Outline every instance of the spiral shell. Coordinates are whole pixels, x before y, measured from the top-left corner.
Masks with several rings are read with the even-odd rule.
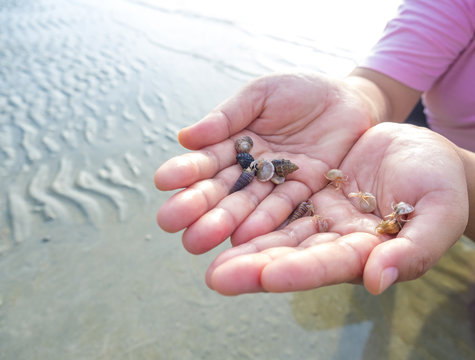
[[[288,218],[288,223],[290,223],[296,220],[305,216],[313,216],[314,212],[314,208],[313,204],[310,203],[310,201],[303,201],[305,202],[301,202]]]
[[[272,162],[268,160],[257,160],[250,166],[255,168],[256,170],[256,176],[258,180],[264,182],[270,180],[274,175],[274,166]]]
[[[250,137],[246,135],[239,138],[235,140],[235,148],[238,153],[249,153],[251,150],[253,146],[253,141]]]
[[[229,194],[231,194],[235,192],[240,190],[246,186],[251,182],[255,175],[255,172],[250,168],[246,168],[248,169],[243,170],[241,174],[229,192]]]
[[[289,174],[299,169],[297,165],[293,163],[289,160],[283,159],[275,159],[277,160],[272,160],[272,162],[275,168],[275,174],[280,177],[285,177]]]
[[[331,180],[329,181],[334,181],[345,178],[344,177],[343,173],[341,170],[337,169],[330,169],[325,175],[326,179]]]
[[[396,234],[401,230],[401,226],[399,222],[394,218],[393,218],[389,220],[382,220],[378,225],[375,230],[380,234],[387,234],[392,235]]]
[[[331,169],[325,174],[325,178],[330,181],[333,186],[335,186],[336,190],[338,190],[341,188],[342,184],[346,183],[348,181],[348,177],[344,175],[342,171],[338,169]]]
[[[397,218],[397,216],[406,215],[411,213],[414,211],[414,207],[411,205],[404,202],[400,202],[397,204],[392,206],[394,213],[393,213]]]
[[[253,156],[248,153],[244,152],[241,152],[237,154],[236,159],[237,161],[243,169],[247,169],[251,164],[254,160]]]
[[[358,203],[359,207],[362,211],[366,213],[370,213],[374,211],[375,210],[377,205],[375,196],[372,194],[368,192],[361,192],[361,191],[357,193],[353,192],[348,194],[348,197],[351,198],[355,197],[358,198]]]

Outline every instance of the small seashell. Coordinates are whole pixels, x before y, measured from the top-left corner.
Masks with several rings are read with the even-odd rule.
[[[331,169],[325,174],[325,178],[331,181],[331,184],[338,190],[341,188],[342,184],[346,183],[348,181],[348,177],[344,175],[342,171],[338,169]]]
[[[321,233],[323,232],[327,232],[329,228],[329,225],[328,220],[319,215],[314,215],[313,219],[317,232]]]
[[[251,150],[253,146],[253,141],[250,137],[246,135],[239,138],[235,140],[235,148],[238,153],[249,153]]]
[[[274,174],[274,176],[270,179],[274,184],[279,185],[285,182],[285,177],[279,176],[278,176]]]
[[[251,164],[254,160],[253,156],[248,153],[244,152],[241,152],[237,154],[236,159],[237,161],[243,169],[247,169]]]
[[[382,220],[378,225],[375,230],[380,234],[387,234],[391,235],[396,234],[401,230],[401,226],[399,222],[394,218],[393,218],[389,220]]]
[[[231,194],[235,192],[240,190],[246,186],[251,182],[255,175],[255,172],[250,168],[246,168],[248,169],[243,170],[241,174],[229,192],[229,194]]]
[[[400,202],[397,204],[392,206],[394,212],[394,216],[406,215],[413,212],[414,211],[414,207],[411,205],[404,202]]]
[[[362,211],[366,213],[370,213],[374,211],[375,210],[377,205],[375,196],[372,194],[368,192],[361,192],[361,191],[357,193],[353,192],[352,192],[348,194],[349,199],[350,198],[357,197],[358,199],[358,203],[359,207]]]
[[[312,205],[310,201],[303,201],[305,202],[301,202],[288,218],[288,223],[290,223],[300,218],[307,216],[313,216],[314,214],[314,208],[313,203]]]
[[[253,164],[250,166],[256,169],[256,176],[258,180],[264,182],[270,180],[274,175],[274,166],[272,162],[268,160],[264,160],[260,159],[262,160],[258,160]]]
[[[275,159],[277,160],[272,160],[272,162],[275,168],[275,172],[277,176],[284,177],[300,168],[297,165],[293,163],[289,160],[283,159]]]

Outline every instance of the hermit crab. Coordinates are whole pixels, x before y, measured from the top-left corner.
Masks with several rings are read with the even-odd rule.
[[[344,175],[344,174],[341,170],[337,169],[331,169],[325,174],[325,178],[330,181],[331,184],[338,190],[340,189],[342,185],[348,181],[348,176]]]
[[[250,153],[253,146],[253,140],[248,136],[243,136],[235,140],[234,146],[237,153],[236,159],[243,170],[240,176],[229,192],[230,194],[243,188],[249,184],[255,176],[260,181],[264,182],[269,180],[276,184],[281,184],[285,181],[285,177],[299,168],[297,165],[286,159],[265,160],[261,159],[255,160],[253,156]]]
[[[297,165],[293,163],[289,160],[283,159],[280,159],[276,160],[272,160],[272,164],[274,165],[275,171],[273,176],[271,179],[272,182],[276,184],[281,184],[285,181],[285,177],[291,173],[299,169]]]
[[[310,199],[302,202],[298,205],[287,219],[277,228],[278,230],[283,228],[289,224],[301,218],[311,216],[314,224],[316,228],[317,232],[328,232],[329,224],[327,219],[315,214],[315,209],[313,204]]]
[[[401,230],[401,224],[395,219],[391,219],[387,220],[382,220],[378,225],[375,230],[380,234],[387,234],[391,235],[396,234]]]
[[[391,206],[393,211],[391,214],[384,217],[389,219],[387,220],[382,220],[376,228],[376,231],[381,234],[395,234],[399,232],[402,228],[405,222],[407,222],[407,215],[414,211],[414,207],[408,203],[402,202],[396,204]]]
[[[316,228],[317,232],[321,233],[323,232],[327,232],[329,228],[329,220],[326,218],[321,217],[323,216],[318,215],[314,215],[313,218],[313,222]]]
[[[313,216],[315,210],[313,204],[312,204],[309,199],[308,201],[301,202],[295,209],[289,217],[287,223],[290,223],[300,218],[307,216]]]
[[[352,192],[348,194],[348,198],[357,198],[357,200],[358,206],[360,210],[366,213],[370,213],[374,211],[375,210],[377,205],[376,201],[376,197],[372,194],[368,192],[364,192],[358,191],[360,192]]]

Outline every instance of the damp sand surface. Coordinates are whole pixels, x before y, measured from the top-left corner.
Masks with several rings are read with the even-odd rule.
[[[328,2],[282,4],[245,1],[226,6],[217,2],[130,0],[105,1],[79,0],[3,0],[0,5],[0,307],[0,359],[429,359],[474,358],[475,308],[475,247],[468,239],[462,239],[421,279],[395,286],[380,297],[371,296],[360,286],[342,285],[293,294],[256,294],[227,298],[210,291],[204,284],[204,274],[209,263],[228,243],[202,256],[189,255],[181,246],[180,234],[165,234],[155,225],[155,211],[170,194],[157,192],[152,181],[154,170],[169,157],[185,152],[175,140],[178,129],[191,124],[254,77],[274,71],[309,70],[344,76],[375,40],[397,3],[343,1],[344,9],[329,7]],[[380,17],[368,17],[370,10],[379,12]]]

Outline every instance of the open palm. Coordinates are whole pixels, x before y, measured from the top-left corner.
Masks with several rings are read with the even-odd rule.
[[[342,82],[315,75],[275,75],[254,81],[211,113],[201,121],[179,133],[179,139],[184,147],[197,151],[171,159],[159,168],[155,177],[156,186],[162,190],[186,189],[172,197],[162,206],[157,215],[158,224],[167,231],[174,232],[187,228],[183,235],[184,246],[192,253],[206,252],[230,236],[234,246],[275,229],[286,218],[296,205],[324,187],[327,182],[323,176],[330,168],[337,167],[361,134],[370,127],[371,120],[362,101]],[[228,193],[241,171],[236,162],[233,139],[243,134],[251,135],[255,145],[251,152],[254,157],[267,159],[286,158],[297,164],[301,168],[289,176],[285,183],[276,187],[270,183],[261,183],[254,181],[246,188],[227,197]]]
[[[382,292],[390,281],[416,278],[428,269],[457,238],[452,234],[462,234],[467,221],[466,186],[461,162],[446,141],[431,131],[399,124],[380,124],[367,131],[373,123],[365,102],[345,83],[314,75],[280,75],[258,79],[221,105],[201,121],[179,132],[179,139],[183,146],[196,151],[170,159],[157,170],[154,181],[160,190],[184,189],[171,197],[161,207],[157,215],[158,224],[166,231],[175,232],[186,228],[182,237],[185,248],[192,253],[206,252],[230,237],[234,247],[225,251],[213,262],[207,273],[207,284],[224,295],[260,291],[294,291],[342,282],[363,282],[372,293]],[[227,195],[242,170],[236,162],[233,140],[244,134],[251,136],[255,144],[251,152],[255,158],[273,159],[286,158],[298,165],[299,170],[289,175],[285,183],[278,185],[253,181],[243,190]],[[377,235],[374,230],[381,218],[392,212],[390,204],[403,201],[416,206],[414,214],[395,240],[386,242],[389,236]],[[317,214],[328,220],[329,232],[318,233],[312,218],[299,219],[280,231],[275,231],[299,203],[311,198]],[[360,213],[354,198],[348,198],[348,192],[371,192],[376,196],[378,206],[373,214]],[[348,177],[348,182],[337,192],[323,176],[329,169],[340,167]]]
[[[344,282],[364,282],[370,292],[379,293],[396,280],[407,280],[417,278],[433,265],[458,238],[466,227],[468,210],[466,187],[462,164],[446,140],[431,131],[407,125],[384,123],[376,126],[366,132],[345,157],[340,167],[348,177],[348,181],[338,192],[331,185],[311,196],[317,214],[329,222],[329,232],[320,233],[311,218],[303,218],[292,223],[285,228],[256,238],[244,244],[225,251],[211,265],[207,274],[207,282],[210,287],[225,294],[264,291],[280,292],[302,290]],[[415,206],[415,210],[396,238],[390,240],[393,236],[376,234],[375,229],[381,218],[392,212],[391,204],[404,201]],[[361,212],[354,198],[348,198],[348,193],[357,191],[371,192],[377,198],[377,209],[371,214]]]

